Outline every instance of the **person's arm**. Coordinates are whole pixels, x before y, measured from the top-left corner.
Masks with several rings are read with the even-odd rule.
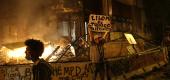
[[[105,31],[105,32],[102,38],[105,39],[107,35],[109,32],[110,31]]]

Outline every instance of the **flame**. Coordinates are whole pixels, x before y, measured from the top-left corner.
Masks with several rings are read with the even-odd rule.
[[[73,46],[71,46],[70,49],[74,56],[75,56],[75,50]],[[71,45],[71,44],[70,43],[70,45]]]
[[[17,63],[20,63],[20,60],[24,61],[24,63],[30,63],[30,61],[27,61],[25,58],[26,55],[25,54],[26,46],[23,47],[14,49],[9,49],[5,47],[1,48],[1,50],[6,52],[7,56],[7,62],[6,60],[7,63],[11,61],[9,60],[17,60]],[[41,57],[40,58],[46,59],[55,49],[56,46],[48,44],[45,48],[43,53]],[[53,58],[56,57],[56,58],[58,57],[55,55],[59,55],[63,50],[63,48],[59,48],[58,50],[53,57]],[[72,46],[71,45],[70,49],[73,54],[74,56],[75,54],[74,47]],[[7,49],[4,49],[5,48]]]
[[[18,48],[11,50],[9,49],[7,52],[8,56],[7,54],[8,58],[17,58],[17,59],[21,58],[25,58],[25,53],[26,47],[20,47],[22,48]],[[51,54],[54,49],[55,48],[50,45],[49,45],[47,46],[46,46],[42,55],[41,58],[45,58]]]
[[[7,53],[9,58],[24,58],[25,56],[24,51],[25,53],[26,47],[20,47],[22,48],[17,48],[13,50],[9,50],[8,53]]]
[[[46,46],[44,51],[41,57],[42,58],[46,59],[44,58],[46,58],[54,51],[55,47],[51,45],[47,45],[49,46]]]

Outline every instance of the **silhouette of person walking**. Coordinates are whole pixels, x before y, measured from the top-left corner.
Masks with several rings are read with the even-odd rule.
[[[32,70],[33,74],[33,80],[51,80],[52,70],[52,68],[48,62],[47,62],[43,59],[38,58],[42,55],[42,54],[44,50],[44,44],[39,40],[31,39],[29,39],[25,41],[26,49],[25,53],[26,55],[26,59],[28,60],[32,60],[33,62]]]

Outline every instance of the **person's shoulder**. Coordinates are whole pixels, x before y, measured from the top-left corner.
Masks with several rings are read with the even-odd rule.
[[[43,59],[40,59],[39,66],[42,67],[52,69],[52,66],[47,62]]]
[[[43,59],[40,59],[39,64],[44,64],[49,65],[49,63]]]

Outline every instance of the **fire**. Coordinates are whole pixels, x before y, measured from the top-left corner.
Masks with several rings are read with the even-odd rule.
[[[4,47],[1,48],[1,54],[5,54],[4,53],[6,54],[6,58],[5,63],[20,64],[21,62],[21,64],[25,63],[29,63],[31,62],[25,59],[25,54],[26,46],[18,48],[13,49],[9,49],[4,46]],[[49,44],[48,43],[45,47],[44,51],[41,57],[39,57],[45,59],[55,50],[56,46],[60,46],[59,45]],[[58,51],[56,51],[54,55],[51,57],[54,58],[55,56],[55,59],[51,61],[55,61],[59,56],[58,55],[65,49],[63,48],[59,48]],[[70,52],[71,51],[74,56],[75,54],[74,48],[72,45],[70,48]]]
[[[42,58],[46,59],[44,58],[46,58],[54,51],[55,47],[51,45],[47,45],[45,48],[45,49],[41,57]]]
[[[13,50],[9,50],[8,53],[7,53],[9,58],[24,58],[25,56],[24,51],[25,53],[26,47],[20,47],[22,48],[17,48]]]

